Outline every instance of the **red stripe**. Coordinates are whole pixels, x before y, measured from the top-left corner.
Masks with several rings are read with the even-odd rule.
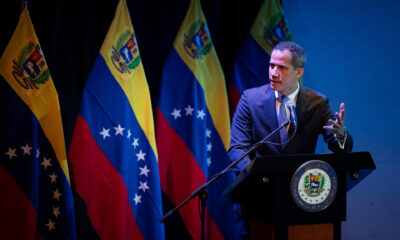
[[[0,239],[40,239],[41,235],[37,229],[37,215],[35,210],[28,199],[20,188],[18,184],[2,165],[0,165]]]
[[[192,155],[187,147],[180,137],[170,125],[165,118],[161,110],[157,108],[157,129],[156,134],[157,150],[159,154],[159,166],[161,185],[163,191],[168,197],[171,202],[176,206],[188,197],[193,191],[206,182],[206,178],[196,160]],[[201,225],[199,214],[199,206],[197,198],[186,203],[179,211],[185,225],[193,239],[200,239]],[[206,210],[208,228],[206,233],[209,239],[223,239],[221,233],[213,220]]]
[[[142,234],[136,223],[128,198],[126,187],[119,173],[110,162],[99,147],[92,136],[87,122],[80,116],[78,116],[74,131],[69,153],[72,185],[84,200],[87,206],[87,214],[94,228],[101,239],[144,239]]]
[[[239,91],[233,84],[230,84],[229,91],[228,89],[229,97],[229,103],[231,119],[233,119],[234,113],[235,115],[237,105],[240,99],[242,94]]]

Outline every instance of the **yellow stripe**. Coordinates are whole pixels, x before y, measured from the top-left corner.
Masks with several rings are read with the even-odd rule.
[[[206,43],[210,43],[212,47],[207,54],[197,54],[198,56],[193,57],[193,53],[189,49],[195,47],[193,43],[189,44],[185,39],[188,39],[190,33],[193,29],[194,24],[197,22],[203,23],[207,26],[200,4],[199,0],[191,0],[191,2],[182,25],[174,42],[174,46],[180,56],[187,66],[191,69],[197,80],[204,90],[208,111],[210,112],[213,123],[219,134],[227,150],[229,148],[230,128],[229,110],[224,75],[214,48],[212,44],[211,37],[207,31],[207,34],[208,39],[204,39]]]
[[[45,134],[54,150],[61,167],[69,182],[69,174],[65,147],[63,130],[59,104],[58,95],[50,75],[48,75],[47,81],[43,83],[36,83],[30,79],[28,74],[24,69],[22,65],[36,49],[40,53],[42,61],[39,67],[42,70],[48,70],[42,53],[40,49],[39,42],[36,35],[27,9],[25,8],[21,15],[16,29],[0,61],[0,73],[23,101],[27,104],[38,120]],[[41,77],[33,78],[36,80]]]
[[[250,31],[250,33],[260,46],[270,55],[274,46],[277,42],[270,40],[276,40],[273,35],[268,37],[266,29],[270,32],[268,33],[273,33],[274,27],[278,25],[284,16],[284,14],[280,4],[279,0],[265,0],[259,11],[257,16]],[[287,34],[282,41],[288,41],[292,40],[288,27],[288,26],[282,30],[287,30]]]
[[[151,102],[149,90],[141,60],[138,62],[131,61],[131,66],[137,64],[134,69],[129,68],[122,56],[119,52],[121,47],[125,44],[127,39],[134,35],[134,32],[129,13],[125,0],[121,0],[117,7],[116,13],[110,28],[100,51],[107,65],[114,77],[119,83],[128,98],[134,113],[152,148],[158,160],[157,154],[154,130],[154,125]],[[140,57],[137,46],[136,47],[137,52],[134,55],[136,60],[138,61]]]

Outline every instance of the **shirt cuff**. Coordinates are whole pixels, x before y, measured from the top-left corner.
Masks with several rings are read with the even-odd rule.
[[[341,140],[337,138],[336,139],[339,145],[340,149],[342,149],[342,151],[345,147],[345,145],[347,137],[347,131],[346,131],[344,136]]]

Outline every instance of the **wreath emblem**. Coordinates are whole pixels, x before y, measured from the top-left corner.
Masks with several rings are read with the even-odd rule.
[[[121,34],[116,42],[115,46],[112,46],[112,51],[111,60],[115,68],[121,73],[130,73],[130,70],[134,70],[140,63],[141,59],[139,52],[135,34],[129,30],[127,30]]]
[[[306,211],[311,212],[319,211],[325,209],[332,203],[336,196],[338,184],[337,176],[333,168],[326,162],[319,160],[311,160],[301,165],[296,171],[292,178],[291,185],[291,193],[295,203],[298,207]]]
[[[194,59],[202,59],[203,56],[209,53],[212,47],[212,44],[208,28],[205,23],[200,21],[201,20],[197,20],[191,26],[187,34],[184,35],[184,48],[188,55]]]

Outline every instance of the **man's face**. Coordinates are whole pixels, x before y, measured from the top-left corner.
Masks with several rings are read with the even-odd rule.
[[[292,58],[290,50],[282,50],[284,51],[276,50],[272,51],[269,68],[269,79],[271,84],[271,88],[276,91],[284,95],[287,95],[291,93],[296,90],[299,78],[304,72],[304,68],[299,68],[295,69],[291,63]]]

